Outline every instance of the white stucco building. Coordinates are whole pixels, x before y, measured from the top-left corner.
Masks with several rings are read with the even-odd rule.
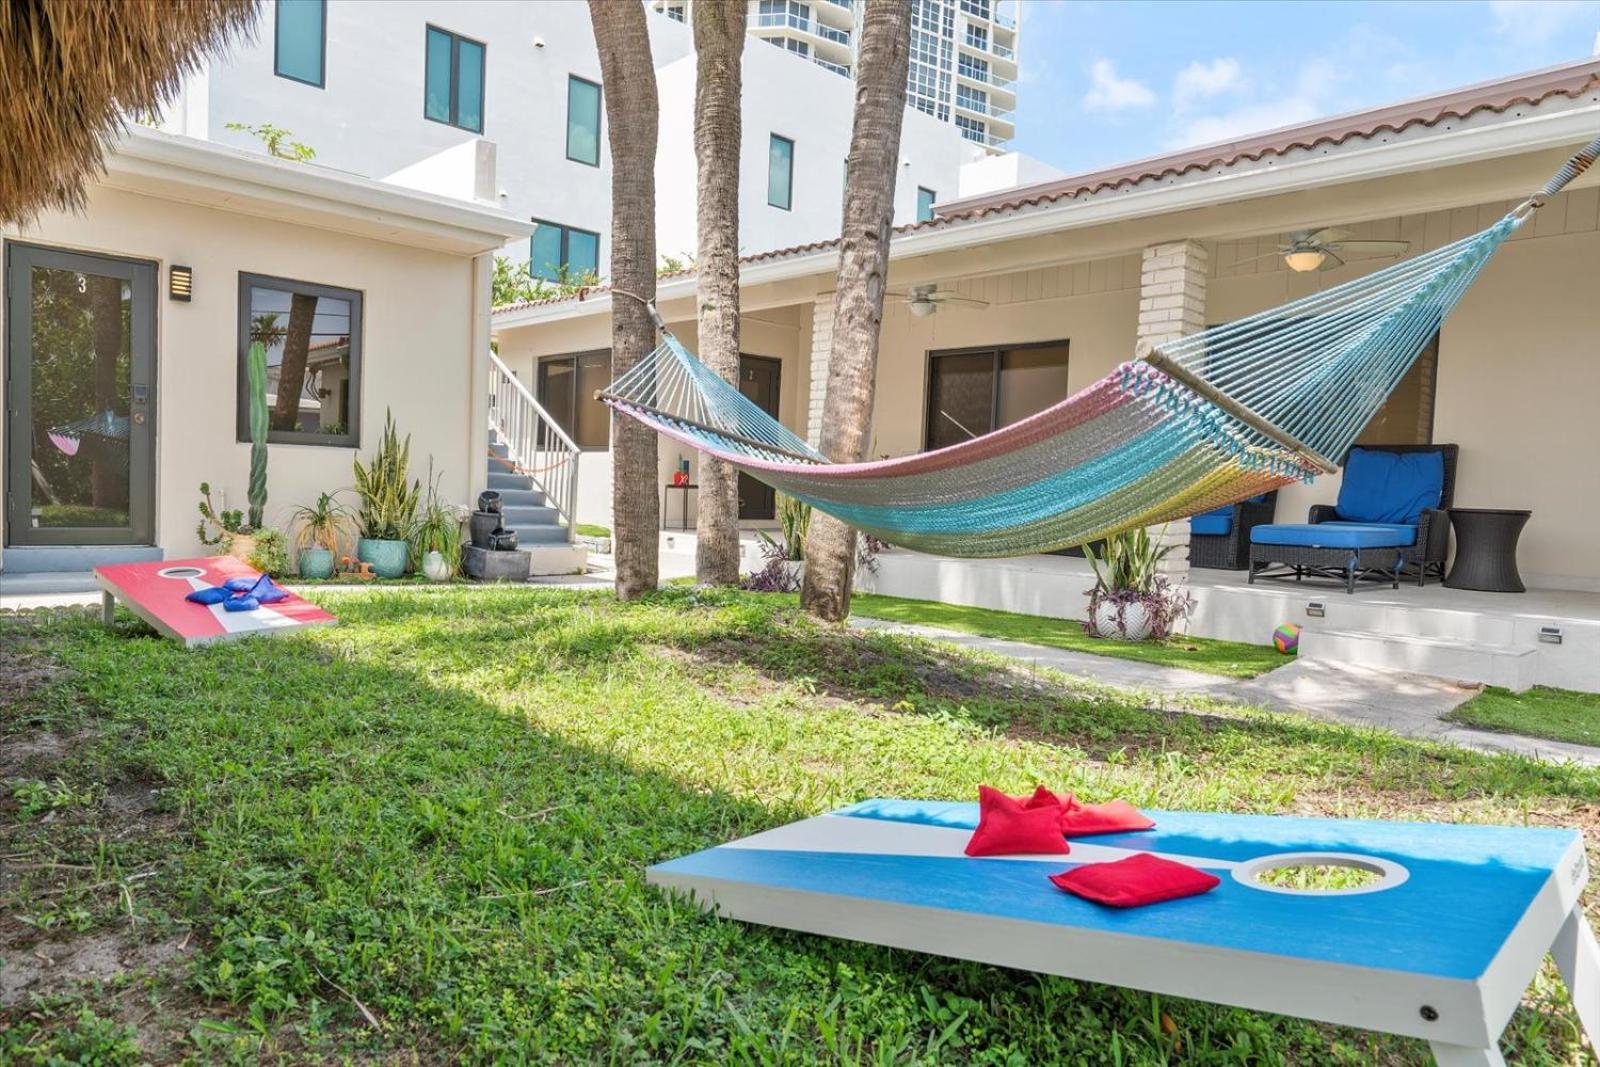
[[[358,0],[276,0],[265,6],[256,39],[207,64],[161,120],[166,131],[260,151],[260,127],[273,126],[315,150],[316,164],[440,194],[486,202],[537,225],[532,240],[507,246],[506,256],[534,263],[536,274],[608,274],[611,174],[601,75],[587,5],[576,0],[515,4],[484,0],[437,4]],[[741,244],[750,251],[837,237],[854,103],[854,84],[805,58],[752,39],[745,55]],[[695,249],[693,126],[695,63],[689,26],[657,12],[648,19],[660,90],[658,247],[663,254],[683,257]],[[896,224],[931,216],[933,201],[969,194],[961,179],[962,165],[990,155],[936,115],[908,107],[898,182]]]

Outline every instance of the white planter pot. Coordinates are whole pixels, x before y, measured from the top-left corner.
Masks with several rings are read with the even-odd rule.
[[[433,550],[426,553],[422,560],[422,569],[425,576],[432,581],[439,582],[448,580],[452,575],[452,571],[444,556],[438,550]]]
[[[803,586],[806,564],[804,560],[785,560],[780,562],[781,569],[786,577],[786,585],[790,590],[797,591]]]
[[[1096,637],[1137,641],[1150,637],[1152,626],[1148,610],[1145,605],[1135,602],[1123,604],[1101,601],[1094,610],[1091,621]]]

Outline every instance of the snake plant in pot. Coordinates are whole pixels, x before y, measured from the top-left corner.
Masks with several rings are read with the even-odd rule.
[[[400,439],[391,413],[386,412],[385,429],[370,464],[364,466],[358,457],[353,463],[356,490],[359,497],[357,558],[370,565],[379,577],[397,578],[405,573],[421,495],[420,479],[407,480],[411,436]]]
[[[1171,635],[1174,625],[1192,610],[1193,602],[1186,591],[1173,585],[1160,566],[1174,546],[1157,544],[1143,527],[1109,536],[1098,553],[1091,545],[1084,545],[1085,554],[1094,569],[1097,584],[1089,591],[1089,612],[1083,628],[1093,636],[1137,641],[1148,638],[1165,639]]]

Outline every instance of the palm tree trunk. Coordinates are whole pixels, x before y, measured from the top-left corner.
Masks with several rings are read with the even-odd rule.
[[[644,302],[655,298],[655,163],[658,134],[658,96],[644,8],[641,3],[590,0],[590,13],[601,66],[612,173],[611,276],[612,287],[612,369],[614,377],[624,373],[657,346],[655,328]],[[659,522],[657,444],[654,432],[632,419],[613,415],[611,425],[615,582],[617,597],[630,600],[655,589],[659,578]]]
[[[293,293],[291,300],[290,316],[280,363],[275,406],[271,419],[271,427],[276,430],[292,431],[299,428],[300,408],[318,298],[304,293]]]
[[[848,168],[840,258],[819,451],[836,463],[863,461],[870,434],[879,339],[884,298],[909,55],[911,0],[875,0],[865,6],[856,76],[856,102]],[[840,621],[848,615],[855,547],[855,529],[819,512],[809,528],[802,602],[806,610],[825,620]]]
[[[697,60],[695,111],[695,148],[697,163],[697,286],[699,359],[718,375],[738,387],[740,364],[740,302],[738,267],[739,202],[739,165],[741,141],[741,60],[745,37],[746,7],[743,3],[696,4],[692,21]],[[696,563],[697,582],[707,585],[733,585],[739,581],[738,528],[738,472],[731,464],[702,453],[699,472]]]

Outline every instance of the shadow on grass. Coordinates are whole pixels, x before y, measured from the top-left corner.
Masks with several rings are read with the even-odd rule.
[[[773,625],[683,646],[710,666],[700,672],[710,686],[720,684],[713,666],[741,665],[757,672],[775,687],[801,683],[840,701],[865,702],[908,713],[953,717],[1017,740],[1069,746],[1098,761],[1121,761],[1130,754],[1178,751],[1191,758],[1232,758],[1250,750],[1278,752],[1278,759],[1260,764],[1258,774],[1315,769],[1353,774],[1363,785],[1402,793],[1459,796],[1467,793],[1561,795],[1589,804],[1600,801],[1600,774],[1581,765],[1552,763],[1512,755],[1490,756],[1408,738],[1377,728],[1364,729],[1323,722],[1292,713],[1242,708],[1156,707],[1104,687],[1085,686],[1065,676],[911,635],[811,626],[792,612],[779,612]]]
[[[329,602],[347,624],[315,634],[185,651],[130,624],[106,633],[83,623],[61,625],[56,653],[72,672],[63,682],[100,717],[106,740],[97,758],[107,778],[134,764],[165,779],[190,843],[163,866],[167,904],[207,933],[193,976],[199,991],[236,1004],[283,1050],[418,1049],[425,1058],[519,1059],[543,1062],[635,1060],[1102,1062],[1114,1045],[1125,1062],[1319,1060],[1337,1043],[1347,1057],[1423,1061],[1415,1045],[1328,1031],[1293,1021],[714,920],[645,887],[644,866],[813,813],[778,797],[757,802],[719,786],[751,752],[699,744],[700,736],[744,737],[762,726],[657,657],[658,648],[740,648],[777,679],[810,669],[845,694],[880,684],[851,673],[855,639],[780,619],[760,605],[679,597],[630,608],[592,597],[370,594]],[[885,691],[920,692],[926,669],[970,679],[982,671],[928,646],[906,646],[905,676],[879,662],[901,645],[868,648]],[[351,1000],[369,1006],[382,1028],[369,1034]],[[635,738],[636,730],[669,732],[675,715],[686,737]],[[977,680],[974,698],[1006,700]],[[650,765],[634,753],[654,740]]]

